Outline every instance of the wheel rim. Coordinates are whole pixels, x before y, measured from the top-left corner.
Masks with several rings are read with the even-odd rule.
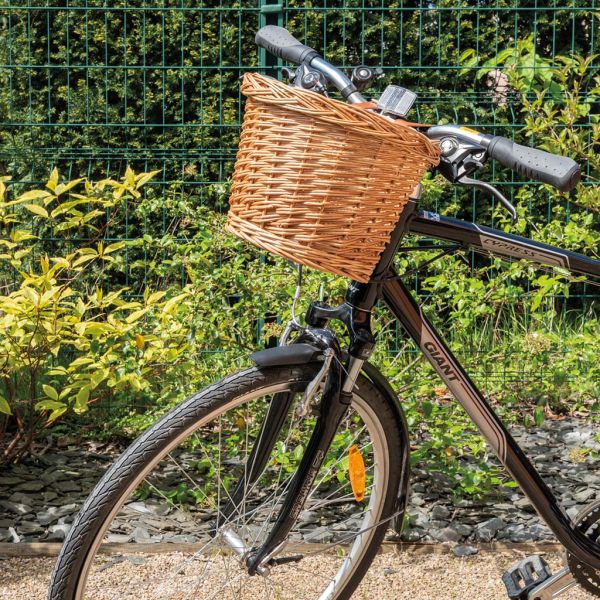
[[[353,528],[340,534],[331,540],[327,540],[327,536],[322,536],[326,546],[303,553],[305,557],[297,564],[283,567],[277,566],[277,576],[283,575],[283,579],[306,570],[305,566],[312,560],[313,555],[322,562],[318,555],[325,552],[330,552],[335,548],[338,552],[349,544],[343,558],[339,556],[339,566],[330,567],[335,573],[327,575],[325,583],[315,585],[322,588],[316,595],[312,591],[306,596],[300,596],[294,591],[294,598],[308,597],[323,600],[333,599],[343,589],[361,561],[376,531],[376,526],[380,521],[384,503],[384,495],[389,479],[389,457],[385,434],[375,413],[366,400],[355,394],[352,402],[353,419],[360,419],[356,430],[360,432],[361,427],[368,434],[369,444],[363,448],[363,453],[368,447],[372,461],[367,461],[370,484],[368,488],[368,501],[359,520],[355,519]],[[265,387],[242,395],[211,411],[201,420],[181,433],[159,455],[152,459],[131,483],[99,531],[82,568],[75,597],[79,600],[90,597],[86,591],[90,582],[90,574],[99,550],[107,533],[123,508],[130,509],[132,492],[139,490],[141,485],[149,481],[149,476],[166,457],[171,457],[175,449],[218,417],[222,419],[223,415],[231,413],[239,407],[249,407],[255,401],[279,392],[286,391],[290,386],[285,383]],[[222,593],[229,593],[228,597],[234,598],[257,597],[255,592],[248,593],[240,588],[233,590],[234,584],[230,582],[213,597],[224,597]],[[186,558],[183,563],[189,566],[193,560],[203,560],[216,546],[213,539],[212,545],[208,544],[198,549],[194,548],[190,558]],[[265,590],[269,595],[262,593],[261,597],[284,598],[273,586],[275,578],[271,575],[258,579],[264,579]],[[320,489],[319,484],[311,491],[311,498],[318,500],[307,508],[311,509],[328,507],[332,502],[321,495],[315,495]],[[184,589],[182,596],[179,591],[173,595],[164,595],[163,592],[154,590],[157,598],[175,597],[180,598],[188,597]],[[208,558],[198,587],[204,587],[201,581],[208,582],[209,578],[206,574],[208,567]],[[338,463],[325,464],[317,478],[318,482],[323,471],[343,462],[339,459]],[[194,598],[212,598],[212,594],[199,595],[196,588],[192,590]],[[247,579],[245,571],[239,566],[239,572],[234,576],[240,579]],[[173,577],[183,572],[180,564],[176,569],[171,569]],[[259,535],[254,539],[258,546],[265,539]],[[347,492],[349,485],[346,481],[339,489]],[[305,535],[304,544],[314,544],[314,540],[306,539]],[[256,511],[258,507],[254,506],[246,514]],[[360,434],[350,438],[353,442],[359,438]],[[284,489],[285,481],[276,489]],[[140,551],[134,546],[130,552]],[[230,562],[235,555],[230,552]],[[105,594],[101,598],[113,597]],[[315,587],[314,578],[310,585]],[[113,568],[108,559],[109,569]],[[220,436],[224,437],[220,427]],[[220,475],[221,469],[215,470]],[[225,573],[231,578],[232,573]],[[289,554],[293,547],[287,549]],[[121,594],[123,588],[118,588]],[[265,523],[271,522],[266,518]],[[246,432],[251,428],[246,427]],[[179,505],[176,510],[181,510]],[[267,526],[266,531],[271,529]]]

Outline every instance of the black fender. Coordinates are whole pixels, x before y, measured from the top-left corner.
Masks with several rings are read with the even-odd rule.
[[[282,366],[300,364],[306,364],[310,362],[322,361],[322,350],[306,343],[299,343],[290,345],[273,347],[260,351],[255,352],[249,356],[258,367]]]
[[[363,373],[386,399],[395,416],[397,428],[401,436],[401,442],[402,454],[400,458],[400,466],[401,472],[399,486],[396,495],[395,511],[397,515],[392,521],[391,526],[398,535],[401,533],[408,499],[408,491],[410,471],[410,447],[408,425],[403,409],[394,390],[389,382],[377,367],[370,363],[365,362],[362,369]],[[322,359],[323,350],[307,343],[299,343],[286,346],[280,346],[253,353],[250,358],[260,367],[279,366],[316,362]]]

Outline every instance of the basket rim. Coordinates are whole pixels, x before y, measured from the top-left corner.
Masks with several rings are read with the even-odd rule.
[[[439,145],[413,127],[398,120],[388,119],[376,113],[367,111],[364,107],[357,106],[307,90],[290,86],[272,77],[255,72],[248,72],[244,74],[241,90],[249,101],[277,107],[282,110],[306,115],[308,106],[298,106],[289,100],[298,100],[308,105],[314,111],[318,106],[323,112],[316,111],[311,113],[311,119],[350,130],[354,130],[355,134],[371,137],[379,137],[394,146],[411,146],[418,150],[424,160],[432,166],[439,164],[440,152]],[[269,87],[278,91],[278,97],[274,95],[270,98],[265,96]]]

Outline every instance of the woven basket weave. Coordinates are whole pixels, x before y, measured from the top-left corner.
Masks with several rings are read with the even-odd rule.
[[[263,249],[308,266],[364,282],[368,280],[410,195],[428,167],[438,163],[439,148],[423,135],[409,127],[358,107],[324,97],[316,93],[288,86],[276,80],[252,72],[244,76],[242,91],[247,97],[241,137],[233,176],[227,230]]]

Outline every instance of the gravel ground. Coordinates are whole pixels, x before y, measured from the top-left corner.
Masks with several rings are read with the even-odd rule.
[[[414,556],[409,553],[388,552],[377,557],[367,576],[353,597],[357,600],[476,600],[507,599],[501,579],[501,574],[505,568],[523,556],[515,552],[494,553],[458,558],[450,554],[434,554],[422,556]],[[7,559],[2,561],[2,574],[0,578],[0,597],[4,600],[41,600],[46,598],[46,592],[53,559]],[[156,566],[155,561],[160,561],[161,569],[168,569],[169,565],[181,559],[181,554],[145,556],[146,563],[142,566],[126,561],[102,572],[107,589],[115,577],[126,574],[129,582],[145,579],[144,570]],[[299,590],[287,585],[285,594],[276,596],[278,600],[294,599],[305,596],[306,588]],[[124,590],[115,595],[111,592],[109,597],[118,599],[150,597],[137,588],[137,594],[133,590]],[[562,596],[565,600],[589,600],[593,597],[577,589]],[[263,586],[247,595],[255,600],[268,597]],[[554,568],[560,563],[558,556],[546,556]],[[152,595],[156,597],[171,598],[170,594]],[[100,587],[99,598],[107,597]],[[209,584],[204,589],[218,589]],[[217,596],[221,599],[227,597],[222,593]],[[321,556],[320,560],[335,560]],[[259,585],[261,578],[254,578]],[[185,598],[187,593],[176,597]],[[301,585],[310,585],[309,580]]]

